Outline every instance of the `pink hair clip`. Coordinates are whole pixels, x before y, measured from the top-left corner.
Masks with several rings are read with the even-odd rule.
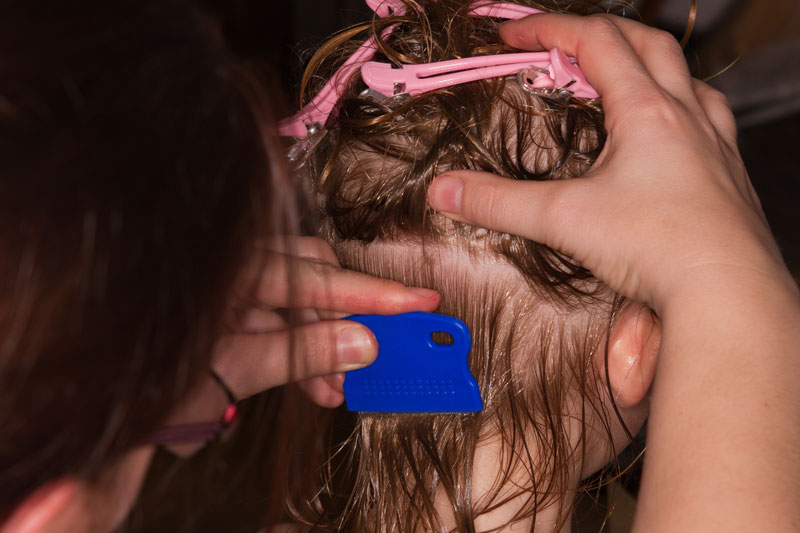
[[[520,53],[472,57],[419,65],[404,65],[397,69],[386,63],[370,61],[361,66],[361,75],[364,82],[373,90],[387,97],[403,93],[413,96],[427,92],[468,82],[522,73],[521,81],[524,87],[530,90],[543,90],[564,89],[578,97],[591,98],[599,98],[598,94],[588,83],[580,71],[560,49],[554,48],[548,52]]]
[[[599,94],[591,87],[574,61],[557,48],[543,52],[489,55],[418,65],[406,65],[396,68],[387,63],[370,61],[377,51],[376,39],[372,37],[352,54],[303,110],[279,123],[279,135],[306,138],[310,132],[318,132],[324,125],[353,74],[359,70],[365,83],[373,90],[387,97],[402,94],[414,95],[463,83],[518,73],[523,87],[535,91],[565,91],[578,97],[598,98]],[[472,3],[470,13],[474,15],[515,20],[543,11],[504,2],[481,1]],[[370,7],[380,18],[405,15],[407,5],[400,0],[365,0]],[[383,31],[382,38],[388,37],[396,26],[390,26]],[[301,160],[304,154],[295,153],[289,157],[294,162]]]
[[[470,13],[476,16],[483,16],[515,20],[534,14],[543,13],[543,11],[537,9],[506,2],[499,2],[491,0],[480,0],[471,4]],[[381,18],[394,15],[401,16],[406,13],[406,4],[401,0],[366,0],[366,4]]]
[[[530,15],[544,13],[542,10],[516,4],[504,2],[497,2],[490,0],[484,1],[477,1],[471,4],[471,14],[478,16],[482,16],[512,20],[518,20]]]

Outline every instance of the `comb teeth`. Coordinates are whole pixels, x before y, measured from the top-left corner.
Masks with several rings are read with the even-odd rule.
[[[391,397],[424,396],[455,396],[455,387],[452,379],[402,379],[364,379],[362,382],[362,389],[365,396]]]
[[[449,411],[427,412],[396,412],[374,411],[356,411],[360,415],[375,417],[390,417],[398,414],[402,414],[405,416],[416,416],[420,417],[431,416],[451,416],[458,415],[467,416],[479,413],[481,411]]]
[[[478,387],[468,368],[467,360],[471,342],[468,329],[464,323],[453,317],[428,313],[409,313],[395,316],[359,315],[348,317],[369,327],[378,339],[379,355],[375,362],[368,367],[347,373],[344,385],[345,398],[349,410],[368,413],[464,413],[480,411],[483,407]],[[447,332],[452,339],[452,343],[438,344],[432,335],[437,332]]]

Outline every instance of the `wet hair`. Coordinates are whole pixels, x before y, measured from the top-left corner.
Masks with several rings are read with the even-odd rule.
[[[292,217],[289,188],[271,130],[274,120],[265,90],[226,49],[212,20],[183,1],[55,2],[4,2],[0,25],[0,289],[0,521],[37,487],[66,475],[92,478],[102,467],[142,441],[207,372],[214,343],[224,328],[232,294],[257,239],[286,231]]]
[[[607,392],[593,363],[620,299],[573,260],[541,244],[523,238],[454,222],[428,208],[425,194],[435,176],[449,169],[475,169],[523,180],[568,179],[582,175],[597,158],[606,138],[599,103],[559,95],[527,92],[515,79],[483,80],[406,98],[378,99],[369,95],[360,76],[354,76],[327,124],[321,140],[299,172],[316,194],[321,230],[344,266],[408,284],[438,289],[444,297],[440,312],[465,320],[474,336],[469,365],[481,388],[485,408],[482,413],[453,415],[358,415],[351,436],[333,446],[320,478],[311,475],[310,490],[288,501],[294,517],[302,523],[325,530],[368,531],[475,531],[475,519],[517,498],[525,500],[513,521],[532,516],[548,506],[558,505],[558,522],[565,523],[571,509],[559,501],[573,487],[575,471],[581,472],[588,448],[604,443],[613,448],[611,429],[615,409],[608,408]],[[311,60],[305,75],[304,93],[311,96],[368,35],[378,35],[380,50],[376,59],[395,64],[414,64],[513,51],[499,40],[496,19],[468,15],[469,3],[459,0],[409,1],[406,15],[377,19],[333,37]],[[471,472],[478,442],[496,438],[505,443],[493,487],[478,501],[473,501]],[[387,25],[397,25],[393,34],[384,40],[379,36]],[[439,492],[447,502],[444,513],[434,497]]]

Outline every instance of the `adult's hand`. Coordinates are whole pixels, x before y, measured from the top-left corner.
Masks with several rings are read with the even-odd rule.
[[[579,17],[549,13],[502,25],[501,34],[508,43],[521,49],[547,49],[557,46],[577,59],[585,75],[602,96],[608,138],[599,159],[585,177],[561,182],[518,182],[479,172],[451,171],[435,179],[429,191],[429,205],[457,220],[517,234],[549,245],[572,256],[618,292],[649,304],[660,316],[664,333],[652,395],[646,459],[634,527],[636,531],[796,531],[800,522],[800,432],[796,430],[800,414],[800,302],[797,287],[784,266],[736,148],[735,122],[722,94],[691,78],[677,42],[665,33],[613,16]]]
[[[718,269],[759,269],[771,274],[783,265],[737,150],[735,121],[723,95],[700,81],[691,78],[678,43],[669,34],[613,15],[584,17],[547,14],[502,24],[501,36],[516,48],[534,50],[558,47],[577,58],[583,72],[601,94],[608,139],[598,161],[583,178],[562,182],[524,182],[502,179],[483,172],[451,171],[435,179],[429,192],[430,206],[468,223],[520,235],[560,250],[577,260],[615,290],[649,304],[658,312],[682,288],[696,290],[685,282],[719,275]]]
[[[384,280],[341,268],[331,248],[321,238],[303,237],[289,240],[278,240],[268,245],[253,306],[244,321],[242,331],[235,331],[221,339],[214,357],[213,367],[223,378],[236,396],[240,399],[289,382],[299,382],[314,401],[323,406],[334,407],[343,402],[343,372],[367,366],[377,357],[377,342],[370,330],[361,324],[340,319],[348,314],[392,314],[416,311],[434,311],[440,303],[439,293],[428,289],[406,287],[397,282]],[[286,319],[292,315],[292,324]]]

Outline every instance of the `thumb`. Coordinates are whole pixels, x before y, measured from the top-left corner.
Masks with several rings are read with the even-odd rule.
[[[319,376],[361,368],[374,362],[378,351],[377,341],[369,329],[358,323],[344,320],[318,322],[285,330],[262,333],[242,333],[230,335],[221,342],[214,357],[213,368],[227,383],[237,398],[241,399],[277,386]]]
[[[504,178],[486,172],[462,170],[445,173],[435,178],[428,191],[428,201],[430,206],[450,218],[472,225],[516,235],[544,244],[569,254],[569,247],[563,237],[574,233],[577,228],[569,228],[570,224],[574,226],[576,221],[575,214],[583,212],[577,183],[583,179],[540,181],[523,181]]]

